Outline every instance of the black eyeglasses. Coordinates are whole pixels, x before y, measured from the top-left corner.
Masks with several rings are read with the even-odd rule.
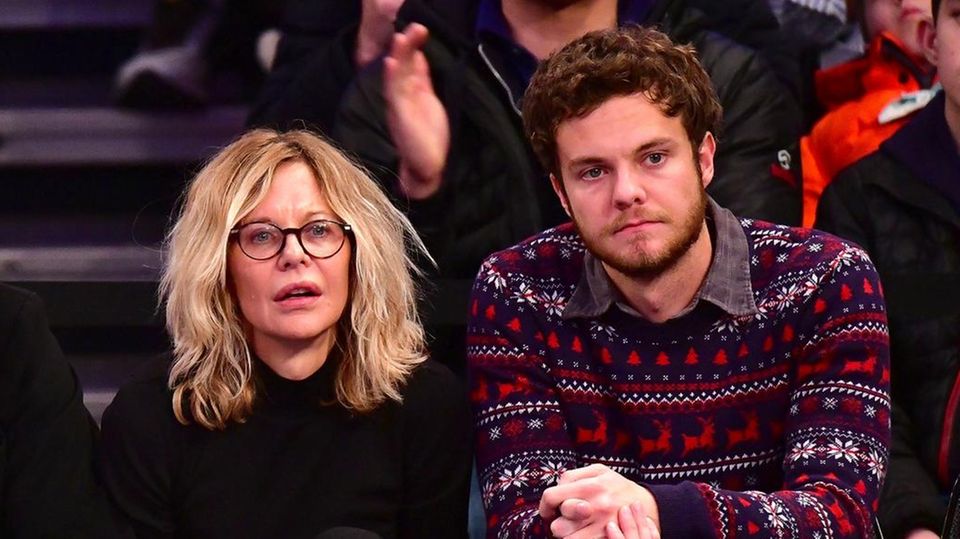
[[[331,220],[314,220],[298,228],[281,228],[271,223],[255,222],[236,227],[230,231],[230,236],[235,238],[244,254],[255,260],[266,260],[274,257],[284,249],[288,235],[294,234],[304,252],[312,257],[324,259],[334,256],[342,249],[348,235],[352,234],[351,225]]]

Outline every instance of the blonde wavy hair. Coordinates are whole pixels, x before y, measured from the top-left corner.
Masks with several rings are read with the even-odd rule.
[[[250,414],[257,394],[252,355],[244,332],[242,315],[228,285],[227,248],[231,229],[265,197],[277,167],[288,161],[301,161],[311,169],[332,210],[354,229],[348,309],[338,323],[334,351],[341,357],[334,387],[338,403],[359,413],[370,411],[386,400],[400,401],[402,384],[414,368],[425,359],[425,337],[417,309],[417,291],[413,277],[421,273],[405,250],[405,245],[432,261],[407,218],[395,208],[373,180],[321,137],[306,131],[281,132],[259,129],[244,134],[212,158],[187,187],[178,218],[166,237],[166,258],[160,281],[160,302],[166,306],[166,325],[173,342],[173,362],[168,379],[175,416],[184,425],[193,421],[210,430],[225,428],[229,422],[243,422]]]

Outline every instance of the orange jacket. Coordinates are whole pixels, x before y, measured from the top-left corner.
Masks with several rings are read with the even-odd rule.
[[[923,106],[906,94],[929,88],[935,80],[932,73],[924,71],[919,61],[904,50],[893,36],[883,32],[876,37],[863,57],[816,73],[815,82],[818,98],[827,112],[800,141],[803,180],[804,204],[803,226],[813,226],[817,203],[823,190],[839,171],[878,148],[880,144],[900,128],[914,111]],[[880,119],[881,111],[888,118]]]

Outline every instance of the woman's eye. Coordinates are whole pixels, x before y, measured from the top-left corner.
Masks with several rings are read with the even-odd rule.
[[[311,225],[308,229],[308,233],[311,237],[316,238],[321,238],[327,235],[328,231],[327,225],[322,223],[318,223]]]
[[[263,230],[254,231],[250,237],[252,242],[260,244],[267,243],[271,242],[275,234],[271,231],[265,229]]]

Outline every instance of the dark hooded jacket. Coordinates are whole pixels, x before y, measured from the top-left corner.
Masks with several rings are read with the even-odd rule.
[[[945,498],[954,479],[960,474],[960,422],[956,421],[960,406],[960,154],[947,126],[944,114],[944,97],[942,93],[876,151],[845,169],[823,193],[815,226],[861,244],[870,255],[880,275],[889,311],[893,413],[893,440],[890,463],[878,514],[886,535],[898,539],[917,526],[939,531],[946,508]]]

